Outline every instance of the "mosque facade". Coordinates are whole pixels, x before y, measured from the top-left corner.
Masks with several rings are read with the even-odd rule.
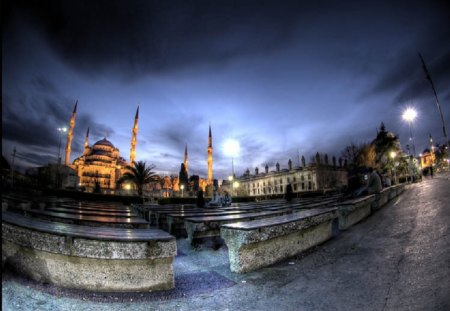
[[[133,165],[135,161],[138,127],[139,107],[137,108],[132,133],[130,153],[130,160],[129,162],[120,156],[120,151],[110,141],[105,138],[100,140],[89,146],[89,128],[88,128],[84,144],[84,150],[82,155],[75,159],[70,165],[70,156],[73,131],[75,123],[77,103],[76,102],[70,122],[70,128],[68,132],[65,162],[66,165],[76,171],[79,178],[79,187],[88,192],[92,192],[97,189],[103,192],[113,192],[117,187],[117,181],[126,171],[126,167]]]

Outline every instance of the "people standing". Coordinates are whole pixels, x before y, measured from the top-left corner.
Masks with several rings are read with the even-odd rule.
[[[285,198],[287,202],[290,202],[292,200],[293,194],[292,185],[290,184],[289,183],[286,187],[286,191]]]
[[[205,206],[205,200],[203,194],[203,190],[199,190],[197,194],[197,207],[202,208],[206,207]]]
[[[231,206],[232,200],[228,192],[229,191],[224,191],[224,196],[222,198],[222,206],[226,207],[227,206]]]
[[[377,170],[371,167],[369,170],[370,173],[368,183],[367,190],[368,194],[379,193],[382,189],[382,184],[380,176],[377,171]]]

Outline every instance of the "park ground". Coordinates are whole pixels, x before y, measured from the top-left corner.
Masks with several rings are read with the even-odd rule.
[[[450,174],[446,173],[407,186],[404,193],[362,222],[335,236],[327,242],[293,258],[248,274],[235,274],[230,272],[226,246],[216,250],[207,247],[191,248],[184,239],[177,240],[178,254],[174,262],[176,289],[162,292],[128,293],[96,293],[65,289],[25,279],[6,269],[2,275],[2,310],[122,310],[215,310],[363,310],[450,310]]]

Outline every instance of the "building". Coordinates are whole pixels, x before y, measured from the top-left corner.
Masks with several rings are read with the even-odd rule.
[[[238,178],[239,186],[239,193],[251,196],[280,195],[285,193],[287,184],[291,184],[294,193],[302,193],[310,191],[322,191],[339,190],[347,186],[347,172],[344,168],[331,165],[322,165],[312,164],[302,167],[292,167],[292,163],[289,159],[288,168],[282,170],[277,162],[275,171],[270,171],[267,164],[263,173],[260,173],[258,168],[255,168],[255,173],[251,175],[249,169],[242,177]]]
[[[125,172],[127,166],[133,165],[135,161],[137,140],[139,111],[139,105],[137,108],[132,131],[130,154],[130,160],[128,163],[120,154],[119,149],[114,146],[110,141],[105,138],[98,141],[89,147],[89,128],[88,128],[84,144],[84,150],[82,155],[74,160],[72,164],[67,163],[70,159],[71,145],[73,137],[73,130],[75,126],[76,111],[78,102],[76,102],[70,121],[70,129],[67,137],[66,158],[66,166],[76,171],[79,178],[79,187],[89,192],[108,192],[112,193],[116,189],[118,180]]]
[[[116,189],[117,181],[125,172],[125,167],[130,164],[123,158],[120,155],[119,149],[114,146],[111,142],[105,138],[98,141],[90,147],[85,145],[85,149],[82,156],[76,158],[70,166],[76,170],[80,180],[80,188],[90,192],[94,191],[97,184],[102,191]]]

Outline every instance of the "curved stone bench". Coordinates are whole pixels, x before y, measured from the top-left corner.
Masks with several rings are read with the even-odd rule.
[[[243,273],[249,272],[272,264],[276,262],[293,256],[307,249],[324,242],[332,237],[332,222],[337,216],[337,208],[321,208],[317,209],[306,210],[286,215],[251,221],[221,225],[221,235],[228,247],[229,253],[230,268],[232,272]]]
[[[173,259],[176,255],[176,242],[174,237],[159,229],[129,229],[82,226],[35,219],[11,212],[2,212],[2,265],[7,263],[20,272],[40,282],[45,282],[65,287],[101,291],[141,291],[170,289],[174,287]]]
[[[338,209],[339,221],[339,230],[345,230],[364,219],[370,215],[372,211],[372,206],[376,199],[376,195],[372,194],[364,197],[358,198],[352,200],[348,200],[337,204]]]

